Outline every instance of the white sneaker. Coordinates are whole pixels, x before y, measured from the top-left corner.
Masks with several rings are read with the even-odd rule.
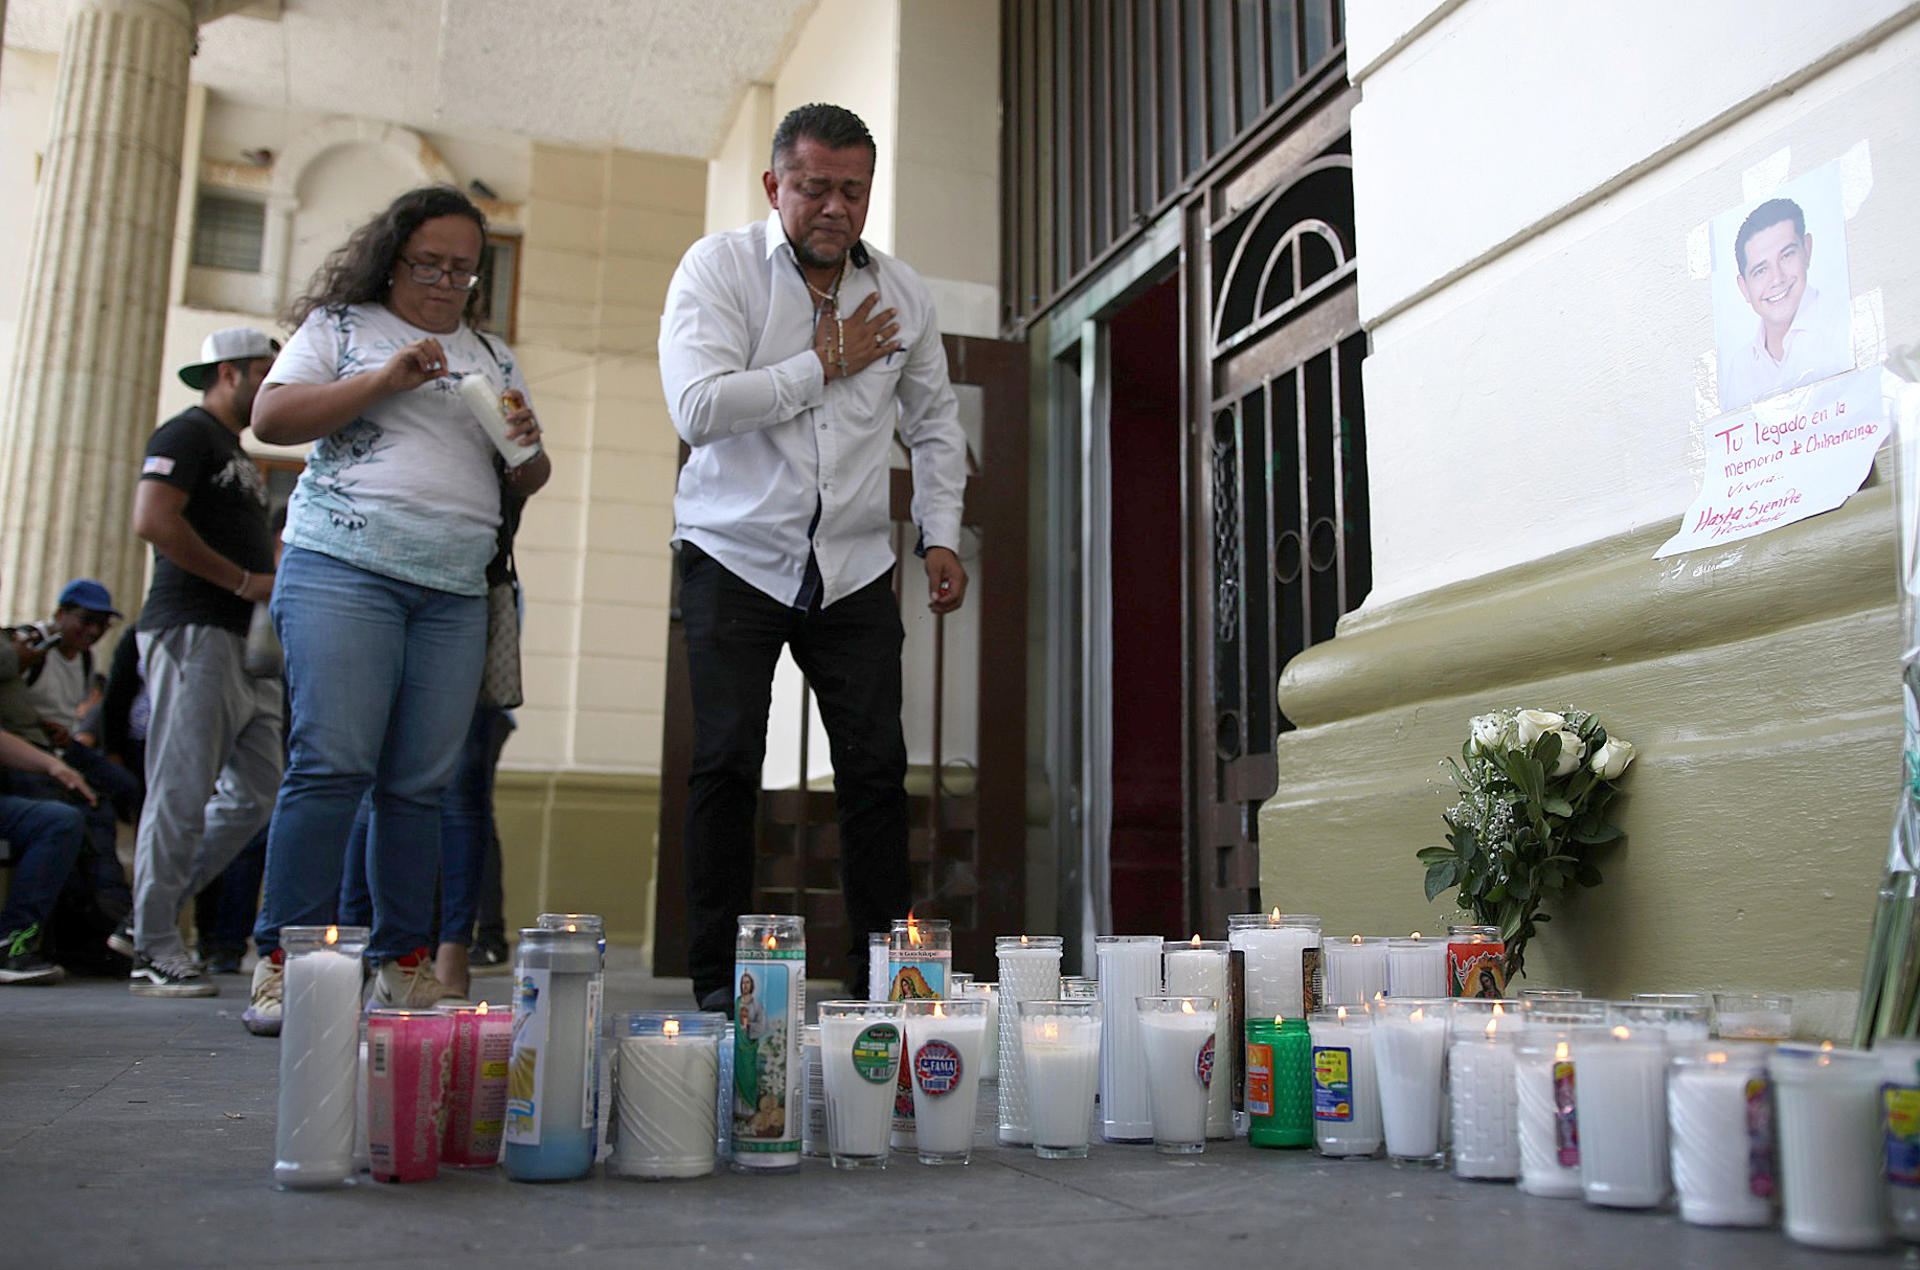
[[[278,1037],[282,1027],[284,972],[280,959],[284,954],[277,953],[260,957],[254,968],[251,985],[251,1003],[242,1015],[243,1026],[253,1035]]]
[[[470,1003],[461,992],[435,979],[432,949],[421,948],[396,960],[382,964],[375,975],[367,1003],[368,1008],[383,1007],[399,1007],[413,1009],[429,1009],[444,1005],[465,1005]]]

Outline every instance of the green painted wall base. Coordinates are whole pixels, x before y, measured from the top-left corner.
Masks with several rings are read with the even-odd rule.
[[[496,778],[495,809],[503,851],[503,884],[508,927],[527,927],[543,911],[602,913],[610,942],[641,949],[650,964],[659,813],[658,776],[501,770]]]
[[[1596,854],[1604,885],[1569,897],[1528,951],[1529,983],[1575,986],[1593,995],[1724,988],[1795,992],[1803,1033],[1848,1028],[1900,775],[1899,645],[1891,490],[1877,484],[1838,511],[1715,551],[1652,561],[1671,523],[1348,617],[1338,637],[1295,658],[1280,683],[1281,705],[1299,729],[1279,738],[1280,790],[1259,815],[1264,903],[1323,915],[1328,937],[1443,929],[1452,906],[1424,903],[1417,848],[1443,842],[1442,812],[1453,800],[1440,760],[1459,751],[1472,715],[1501,706],[1586,708],[1640,749],[1616,807],[1627,839]]]

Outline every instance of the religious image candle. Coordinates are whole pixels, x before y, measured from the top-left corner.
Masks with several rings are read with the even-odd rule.
[[[828,1125],[828,1144],[835,1169],[885,1168],[888,1161],[895,1086],[903,1059],[905,1002],[863,1002],[827,1001],[820,1008],[821,1047]]]
[[[912,916],[894,921],[889,944],[890,988],[888,999],[894,1002],[943,998],[947,993],[947,982],[952,960],[951,923],[944,919],[918,919]],[[914,1102],[909,1071],[904,1061],[898,1073],[891,1141],[895,1149],[910,1150],[915,1148]]]
[[[1443,1124],[1446,1114],[1445,1073],[1452,1000],[1440,996],[1424,998],[1389,997],[1368,1007],[1374,1019],[1374,1053],[1381,1103],[1384,1141],[1389,1157],[1398,1163],[1437,1168],[1444,1164]]]
[[[1888,1238],[1887,1190],[1882,1175],[1885,1156],[1883,1084],[1884,1060],[1873,1052],[1782,1044],[1769,1057],[1769,1072],[1775,1093],[1784,1230],[1791,1240],[1836,1250],[1880,1247]]]
[[[1782,994],[1717,992],[1713,994],[1714,1018],[1714,1035],[1722,1039],[1779,1042],[1790,1040],[1792,1033],[1792,997]]]
[[[1324,1009],[1340,1006],[1365,1006],[1377,996],[1389,992],[1388,957],[1388,938],[1381,936],[1362,936],[1356,934],[1345,940],[1328,940],[1322,950],[1324,965]]]
[[[1152,1130],[1155,1150],[1163,1154],[1192,1154],[1204,1151],[1209,1105],[1209,1088],[1215,1077],[1217,997],[1141,996],[1136,1005],[1149,1089]]]
[[[379,1182],[413,1182],[434,1180],[439,1172],[453,1018],[444,1011],[379,1008],[368,1011],[369,1083],[368,1132],[371,1176]]]
[[[915,1106],[916,1150],[921,1163],[930,1165],[970,1163],[986,1033],[988,1002],[984,996],[970,994],[959,998],[905,1002],[905,1050],[900,1064],[909,1072]]]
[[[1573,1053],[1576,1066],[1575,1090],[1583,1193],[1588,1203],[1609,1207],[1644,1208],[1660,1206],[1669,1192],[1666,1080],[1669,1041],[1659,1024],[1636,1028],[1617,1023],[1611,1026],[1584,1026],[1573,1029]]]
[[[601,966],[597,939],[591,932],[524,928],[520,932],[513,978],[514,1003],[503,1160],[508,1177],[522,1181],[564,1180],[587,1176],[596,1156],[598,1129],[594,1098],[598,1064],[598,1000],[590,987]]]
[[[606,1169],[609,1176],[647,1180],[685,1179],[710,1175],[716,1168],[716,1096],[720,1075],[720,1050],[727,1023],[721,1014],[696,1012],[645,1011],[619,1014],[615,1021],[610,1083],[612,1111],[608,1131],[610,1153]]]
[[[1549,1198],[1581,1198],[1580,1153],[1571,1034],[1567,1028],[1530,1013],[1515,1046],[1515,1087],[1520,1156],[1519,1188],[1528,1194]]]
[[[366,927],[288,926],[281,930],[281,945],[285,954],[282,1034],[280,1040],[274,1179],[283,1188],[325,1187],[345,1183],[352,1172],[355,1141],[357,1060],[360,1021],[361,961],[370,934]]]
[[[1877,1041],[1872,1052],[1881,1059],[1883,1084],[1881,1090],[1886,1125],[1884,1170],[1887,1182],[1889,1212],[1896,1235],[1910,1242],[1920,1242],[1920,1041],[1888,1037]]]
[[[1382,1127],[1373,1042],[1373,1020],[1365,1007],[1339,1005],[1315,1013],[1308,1023],[1312,1050],[1314,1147],[1321,1156],[1370,1159],[1382,1149]]]
[[[1506,997],[1505,943],[1499,927],[1489,925],[1456,924],[1448,926],[1447,961],[1449,994],[1457,998],[1501,999]]]
[[[1767,1226],[1773,1223],[1776,1188],[1772,1098],[1766,1074],[1766,1045],[1713,1042],[1683,1042],[1673,1050],[1668,1073],[1667,1092],[1671,1173],[1682,1219],[1692,1224],[1710,1226]]]
[[[732,1082],[732,1167],[745,1171],[797,1169],[801,1158],[805,1089],[800,1054],[800,1031],[806,1016],[806,947],[804,919],[790,914],[752,914],[739,917],[733,970],[736,987]]]
[[[1514,1042],[1522,1024],[1516,1001],[1464,997],[1455,999],[1449,1060],[1453,1171],[1460,1178],[1504,1180],[1516,1178],[1520,1172],[1520,1147],[1517,1120]]]
[[[1279,1017],[1304,1019],[1317,1006],[1322,987],[1320,917],[1309,914],[1283,914],[1276,908],[1265,914],[1229,915],[1229,945],[1243,952],[1247,1019]]]
[[[1218,1001],[1217,1038],[1214,1060],[1214,1076],[1209,1087],[1207,1138],[1221,1140],[1233,1137],[1232,1100],[1235,1066],[1242,1046],[1232,1041],[1240,1035],[1240,1026],[1231,1009],[1229,977],[1230,945],[1224,941],[1203,941],[1196,935],[1186,943],[1166,943],[1164,957],[1164,987],[1168,996],[1213,997]]]
[[[1025,1066],[1022,1054],[1024,1039],[1019,1020],[1019,1006],[1022,1001],[1049,1000],[1061,997],[1062,938],[1058,936],[1020,936],[996,937],[998,988],[1000,1061],[997,1094],[998,1141],[1004,1145],[1023,1145],[1032,1142]]]
[[[1392,997],[1432,998],[1448,995],[1447,945],[1445,940],[1425,938],[1417,931],[1408,938],[1391,938],[1388,943],[1388,995]]]
[[[1102,1028],[1102,1004],[1098,999],[1028,1000],[1019,1002],[1017,1028],[1021,1034],[1021,1060],[1025,1068],[1025,1087],[1030,1094],[1028,1134],[1036,1156],[1044,1159],[1083,1158],[1089,1154],[1092,1105],[1098,1078]],[[1002,1087],[1008,1082],[1003,1066]],[[1002,988],[1006,987],[1004,962]]]
[[[1152,1140],[1154,1132],[1150,1089],[1142,1040],[1138,998],[1160,996],[1163,940],[1160,936],[1130,936],[1108,935],[1095,938],[1103,1019],[1099,1091],[1103,1137],[1109,1142],[1140,1142]]]
[[[489,1167],[498,1163],[502,1149],[509,1063],[512,1043],[512,1012],[507,1008],[493,1008],[484,1002],[474,1006],[442,1007],[453,1020],[445,1132],[440,1163],[447,1167]]]

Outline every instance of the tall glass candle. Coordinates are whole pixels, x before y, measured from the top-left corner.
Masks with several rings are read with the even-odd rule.
[[[1814,1246],[1841,1249],[1875,1248],[1886,1242],[1890,1228],[1883,1174],[1884,1146],[1883,1059],[1869,1052],[1783,1044],[1769,1058],[1769,1073],[1775,1089],[1783,1205],[1783,1226],[1790,1239]]]
[[[1372,1017],[1364,1007],[1339,1005],[1316,1013],[1308,1023],[1312,1048],[1314,1144],[1319,1154],[1330,1157],[1371,1158],[1382,1148],[1382,1128],[1374,1053]]]
[[[1032,1143],[1025,1063],[1022,1057],[1024,1037],[1019,1020],[1019,1006],[1022,1001],[1051,1000],[1061,997],[1062,938],[1058,936],[997,936],[996,940],[1000,1056],[997,1095],[998,1141],[1008,1146]]]
[[[1459,1178],[1503,1180],[1517,1178],[1520,1171],[1520,1148],[1517,1121],[1514,1044],[1522,1021],[1515,1001],[1476,997],[1455,998],[1449,1054],[1449,1090],[1452,1136],[1452,1171]]]
[[[804,920],[794,915],[760,914],[739,917],[735,956],[735,1036],[732,1079],[732,1167],[756,1171],[797,1168],[801,1159],[804,1073],[799,1057],[800,1029],[805,1021],[806,951]]]
[[[1583,993],[1577,989],[1544,986],[1522,988],[1515,992],[1515,997],[1523,1003],[1532,1001],[1551,1002],[1583,999]]]
[[[1314,1069],[1311,1034],[1306,1019],[1250,1019],[1244,1030],[1245,1092],[1249,1144],[1264,1148],[1308,1148],[1314,1146]]]
[[[1103,1021],[1099,1092],[1103,1138],[1111,1142],[1141,1142],[1153,1139],[1152,1105],[1137,1002],[1140,997],[1160,996],[1163,940],[1160,936],[1130,936],[1108,935],[1095,938]]]
[[[1573,1055],[1569,1028],[1530,1013],[1515,1046],[1515,1084],[1517,1123],[1521,1156],[1518,1188],[1530,1195],[1552,1198],[1581,1198],[1580,1153]]]
[[[591,986],[601,967],[597,936],[588,931],[529,928],[521,929],[514,974],[513,1046],[509,1066],[504,1161],[508,1177],[524,1181],[566,1180],[588,1175],[596,1155],[598,1128],[594,1096],[598,1065],[598,1000]]]
[[[280,1041],[274,1179],[284,1189],[342,1185],[352,1173],[357,1114],[355,1095],[362,981],[361,960],[370,934],[366,927],[283,927],[280,942],[285,955],[282,1031]]]
[[[608,1176],[650,1180],[683,1179],[709,1175],[716,1169],[716,1096],[720,1072],[720,1046],[727,1022],[717,1013],[644,1011],[620,1014],[615,1021],[610,1084],[612,1111],[608,1131],[611,1150],[607,1166]]]
[[[453,1016],[436,1009],[377,1008],[368,1012],[369,1079],[368,1132],[371,1176],[377,1181],[410,1182],[434,1180],[439,1173]]]
[[[950,922],[944,919],[919,920],[911,916],[894,921],[889,944],[890,984],[889,999],[895,1002],[944,998],[952,959]],[[910,1150],[915,1148],[914,1101],[908,1067],[903,1063],[898,1074],[891,1140],[895,1149]]]
[[[1389,939],[1388,950],[1388,996],[1395,997],[1431,998],[1448,995],[1447,949],[1445,940],[1426,938],[1416,931],[1410,937]]]
[[[921,1163],[930,1165],[970,1163],[987,1025],[987,998],[971,994],[957,999],[906,1001],[904,1067],[909,1073],[915,1106],[916,1150]]]
[[[1683,1221],[1708,1226],[1766,1226],[1772,1224],[1776,1187],[1772,1100],[1766,1073],[1766,1045],[1684,1042],[1674,1049],[1669,1065],[1667,1093],[1671,1172]]]
[[[1389,997],[1368,1007],[1374,1018],[1374,1052],[1381,1101],[1384,1138],[1388,1156],[1397,1163],[1437,1168],[1445,1164],[1443,1125],[1446,1114],[1445,1075],[1451,1008],[1451,999],[1442,996],[1422,998]]]
[[[997,983],[976,981],[966,986],[964,995],[978,996],[987,1003],[984,1047],[981,1060],[981,1081],[986,1084],[998,1081],[1000,1047],[999,1040],[1000,1025]]]
[[[827,1141],[827,1123],[820,1029],[817,1024],[803,1027],[801,1049],[805,1077],[806,1107],[803,1125],[803,1157],[830,1159]]]
[[[1697,994],[1639,994],[1630,1000],[1609,1002],[1608,1020],[1610,1024],[1622,1024],[1641,1032],[1657,1028],[1668,1042],[1675,1044],[1709,1040],[1711,1030],[1711,1008],[1706,998]]]
[[[509,1063],[512,1043],[512,1017],[510,1009],[491,1007],[484,1002],[473,1006],[443,1007],[453,1020],[445,1127],[441,1158],[442,1166],[469,1168],[490,1167],[498,1163],[502,1149]]]
[[[1501,999],[1506,997],[1505,942],[1499,927],[1490,925],[1450,924],[1447,945],[1447,961],[1449,994],[1457,998]]]
[[[1018,1004],[1016,1029],[1021,1033],[1020,1057],[1025,1069],[1024,1087],[1030,1092],[1030,1123],[1027,1130],[1035,1155],[1043,1159],[1084,1158],[1090,1153],[1090,1118],[1098,1077],[1102,1027],[1102,1003],[1097,999],[1025,1000]],[[1008,1081],[1003,1065],[1002,1088]],[[1006,989],[1004,961],[1002,987]]]
[[[1072,1000],[1093,1000],[1099,997],[1098,979],[1088,976],[1060,976],[1058,998]]]
[[[1920,1241],[1920,1041],[1901,1038],[1881,1038],[1872,1051],[1882,1060],[1881,1093],[1886,1123],[1885,1162],[1890,1217],[1897,1236],[1910,1242]]]
[[[1283,914],[1276,908],[1265,914],[1229,915],[1229,945],[1243,951],[1245,967],[1245,1009],[1247,1019],[1280,1017],[1303,1019],[1316,1007],[1322,990],[1320,917],[1309,914]]]
[[[1196,934],[1190,942],[1165,944],[1164,978],[1166,994],[1170,996],[1212,997],[1218,1001],[1217,1042],[1214,1057],[1214,1073],[1209,1089],[1207,1138],[1226,1139],[1233,1137],[1232,1096],[1235,1063],[1242,1046],[1231,1042],[1239,1035],[1239,1025],[1231,1010],[1229,979],[1230,945],[1224,941],[1203,941]]]
[[[1362,936],[1356,934],[1345,940],[1329,939],[1321,950],[1324,963],[1324,1009],[1340,1006],[1364,1006],[1389,990],[1388,961],[1388,938],[1381,936]]]
[[[1156,1151],[1165,1154],[1194,1154],[1204,1151],[1210,1087],[1215,1075],[1217,997],[1141,996],[1136,1004],[1150,1097],[1152,1132]]]
[[[888,1162],[894,1090],[903,1058],[905,1002],[862,1002],[849,1000],[824,1002],[820,1009],[822,1064],[827,1110],[829,1147],[834,1167],[843,1169],[884,1168]]]
[[[1782,994],[1717,992],[1713,994],[1714,1018],[1714,1035],[1723,1039],[1780,1042],[1790,1039],[1792,1032],[1792,997]]]
[[[868,937],[869,978],[868,999],[874,1001],[887,1001],[892,985],[888,972],[890,935],[886,932],[873,932]]]
[[[1669,1189],[1666,1095],[1667,1038],[1659,1025],[1637,1028],[1618,1024],[1573,1028],[1573,1045],[1583,1194],[1589,1204],[1629,1208],[1657,1207],[1666,1199]]]
[[[598,1025],[603,1016],[605,996],[605,960],[607,945],[604,917],[597,913],[541,913],[534,924],[542,929],[589,934],[595,939],[599,961],[588,982],[589,1011],[596,1028],[594,1047],[596,1060],[590,1073],[590,1097],[594,1113],[595,1130],[597,1134],[602,1101],[601,1092],[602,1073],[597,1059],[599,1040]]]

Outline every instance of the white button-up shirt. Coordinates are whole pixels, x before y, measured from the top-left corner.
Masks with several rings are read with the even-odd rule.
[[[914,489],[911,511],[925,547],[958,548],[967,448],[931,297],[912,268],[870,247],[867,267],[847,267],[838,295],[839,312],[849,316],[867,295],[879,290],[875,312],[896,309],[900,350],[830,384],[813,349],[814,305],[775,211],[766,221],[701,239],[681,259],[667,294],[659,341],[659,359],[668,411],[691,454],[680,475],[675,502],[675,542],[691,542],[753,586],[783,603],[793,604],[802,586],[816,507],[820,518],[811,540],[823,581],[822,603],[831,604],[891,570],[890,446],[896,427],[911,456]]]
[[[1783,358],[1776,361],[1767,349],[1765,328],[1761,325],[1752,340],[1736,347],[1718,373],[1721,410],[1730,411],[1853,368],[1850,316],[1846,307],[1833,305],[1809,285],[1783,338]]]

